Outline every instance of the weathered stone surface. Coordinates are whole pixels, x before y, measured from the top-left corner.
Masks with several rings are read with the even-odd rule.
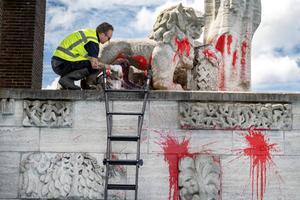
[[[164,200],[168,199],[169,189],[169,175],[168,166],[167,162],[165,162],[163,157],[156,154],[142,154],[141,157],[144,161],[144,165],[140,169],[139,178],[139,182],[138,199],[143,200]],[[132,167],[128,167],[127,170],[128,177],[127,182],[130,183],[134,183],[135,176],[134,175],[136,169]],[[127,199],[134,199],[133,192],[127,192],[126,195]],[[136,156],[130,153],[126,158],[133,158]],[[175,155],[174,158],[175,160]]]
[[[0,113],[0,126],[22,126],[23,116],[23,101],[15,101],[14,104],[14,113],[13,115],[9,114],[10,115],[4,115]]]
[[[25,116],[23,121],[23,125],[25,126],[48,127],[71,127],[72,125],[72,120],[71,116],[72,108],[72,104],[67,102],[61,101],[41,101],[37,100],[33,101],[29,101],[25,100],[24,103],[24,112]]]
[[[293,117],[293,129],[296,130],[300,130],[300,115],[296,114],[294,114]]]
[[[102,128],[106,128],[106,113],[105,109],[104,102],[92,101],[77,101],[73,103],[74,107],[73,120],[73,128],[76,129],[89,129]]]
[[[13,99],[1,99],[0,104],[0,114],[5,115],[10,115],[14,114],[15,110],[15,100]]]
[[[103,198],[104,186],[105,168],[100,160],[100,156],[91,155],[84,153],[30,153],[32,154],[27,154],[22,157],[21,168],[21,198],[57,198],[61,199],[70,198],[100,199]],[[110,174],[111,179],[126,179],[126,173],[123,168],[112,167]],[[112,194],[111,199],[123,199],[122,197]]]
[[[255,104],[226,103],[225,103],[180,103],[179,106],[180,124],[182,128],[187,129],[247,129],[251,128],[270,129],[279,129],[288,130],[292,128],[292,115],[291,104],[274,104],[270,103],[264,104],[259,103]]]
[[[0,151],[38,151],[39,149],[39,129],[35,128],[12,127],[11,127],[9,128],[0,128]]]
[[[194,157],[185,157],[180,160],[178,165],[179,171],[179,175],[178,177],[179,181],[178,185],[180,189],[180,199],[185,200],[198,200],[217,199],[221,199],[221,171],[220,158],[215,156],[207,155],[194,155]]]
[[[40,151],[61,152],[93,152],[102,153],[106,152],[106,142],[107,134],[105,128],[99,129],[64,129],[49,128],[45,129],[41,129],[40,142]]]
[[[150,121],[149,128],[175,128],[179,127],[178,118],[178,103],[174,101],[152,101],[154,102],[150,102]]]
[[[18,198],[18,180],[19,174],[20,154],[18,153],[4,152],[0,152],[0,199]]]
[[[288,155],[300,155],[300,130],[294,130],[292,131],[286,131],[285,134],[285,154]]]

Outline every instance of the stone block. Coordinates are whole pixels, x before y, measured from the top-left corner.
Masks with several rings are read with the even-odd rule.
[[[0,127],[2,126],[6,127],[7,126],[22,126],[23,116],[23,101],[16,100],[14,104],[14,114],[5,115],[1,114],[0,115]]]
[[[284,154],[284,132],[282,131],[258,131],[261,133],[264,135],[265,135],[265,141],[269,144],[275,144],[274,149],[269,152],[273,155],[280,155]],[[246,140],[245,135],[250,133],[247,131],[234,131],[233,134],[233,151],[236,152],[245,148],[249,147],[249,145]]]
[[[138,199],[143,200],[164,200],[168,199],[169,189],[170,188],[169,183],[169,168],[167,163],[164,159],[162,155],[150,154],[142,154],[141,157],[144,161],[144,165],[139,169],[140,173],[139,174],[139,182]],[[127,183],[134,183],[135,173],[135,167],[127,168]],[[134,199],[134,192],[126,192],[126,199]],[[132,158],[136,155],[129,154],[126,158]]]
[[[129,101],[131,102],[125,101],[115,101],[113,102],[112,111],[115,112],[124,112],[141,113],[142,109],[143,101]],[[138,125],[138,116],[130,116],[125,115],[116,116],[118,115],[114,116],[113,117],[113,128],[124,127],[135,129],[137,129]],[[143,128],[147,128],[149,125],[149,103],[146,104],[146,105],[144,117]]]
[[[292,131],[286,131],[285,134],[285,154],[288,155],[300,155],[300,130],[294,130]]]
[[[106,113],[105,109],[104,102],[94,101],[75,101],[73,107],[74,110],[73,115],[73,128],[76,129],[85,129],[106,128]]]
[[[150,130],[149,143],[149,153],[163,153],[162,147],[161,147],[160,143],[165,141],[164,136],[169,135],[174,138],[179,142],[181,142],[185,139],[190,141],[188,145],[190,153],[203,153],[208,152],[212,154],[232,154],[231,149],[232,151],[232,131],[220,130],[180,130],[159,129],[155,130]]]
[[[292,114],[295,115],[300,115],[300,102],[293,102],[292,105]]]
[[[20,153],[2,152],[0,154],[0,199],[17,198],[18,196],[18,183],[19,173]]]
[[[39,149],[39,128],[33,128],[13,127],[9,127],[5,128],[0,128],[0,151],[38,151]]]
[[[256,172],[260,168],[254,168],[254,176],[253,180],[250,176],[251,167],[250,164],[250,159],[243,156],[240,157],[236,156],[230,156],[222,158],[222,169],[223,173],[222,178],[222,200],[243,199],[253,199],[260,199],[261,190],[256,188],[257,180],[259,180],[258,184],[260,185],[260,177],[256,177]],[[279,156],[274,156],[273,159],[274,164],[266,164],[266,180],[265,191],[262,199],[276,199],[283,200],[285,195],[281,190],[283,182],[280,181],[281,176],[284,180],[286,178],[282,175],[280,171],[282,166],[279,166]],[[295,186],[292,190],[296,190]],[[259,198],[257,198],[257,194],[259,194]],[[252,189],[252,182],[253,184],[253,192]],[[294,171],[297,169],[295,167]]]
[[[90,129],[64,129],[50,128],[41,129],[40,140],[40,151],[61,152],[93,152],[102,153],[106,152],[106,139],[107,137],[106,128]]]
[[[292,125],[293,129],[294,130],[299,130],[300,128],[300,115],[294,114],[293,117],[293,127]]]
[[[149,122],[150,122],[149,128],[162,128],[160,129],[169,128],[173,128],[171,129],[179,128],[179,124],[178,107],[178,103],[174,101],[154,101],[150,102],[150,118]]]

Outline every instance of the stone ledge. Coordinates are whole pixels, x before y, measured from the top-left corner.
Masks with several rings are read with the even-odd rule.
[[[245,102],[293,102],[300,101],[300,93],[265,93],[243,92],[234,92],[196,91],[151,91],[149,96],[149,100],[156,101],[154,100],[177,101],[209,101],[220,102],[224,101]],[[103,92],[96,91],[90,90],[81,91],[63,90],[45,90],[23,89],[6,89],[0,88],[0,98],[27,99],[50,100],[100,100],[104,100]],[[142,95],[135,94],[121,93],[120,94],[112,93],[112,100],[142,100]]]

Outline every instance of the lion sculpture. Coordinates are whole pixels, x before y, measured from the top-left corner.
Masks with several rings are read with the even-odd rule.
[[[100,62],[111,64],[122,58],[130,58],[130,66],[131,65],[141,70],[146,70],[150,65],[152,70],[152,83],[153,89],[164,90],[179,90],[186,89],[187,81],[187,71],[192,69],[195,55],[194,54],[194,48],[199,45],[198,39],[200,38],[204,24],[204,18],[201,13],[189,7],[184,7],[180,4],[166,9],[160,13],[154,25],[153,30],[150,35],[149,39],[144,40],[120,41],[113,41],[102,48],[99,57]]]

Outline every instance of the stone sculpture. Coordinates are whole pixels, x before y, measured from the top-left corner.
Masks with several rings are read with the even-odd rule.
[[[24,110],[25,116],[23,121],[23,125],[26,126],[51,127],[71,127],[72,125],[71,110],[71,104],[69,103],[62,102],[46,101],[42,101],[37,100],[33,101],[24,101]]]
[[[90,199],[103,199],[105,172],[105,167],[98,162],[96,158],[84,153],[33,153],[28,155],[27,155],[22,159],[21,166],[21,198],[58,198],[63,199],[67,198]],[[114,178],[124,179],[126,174],[123,168],[113,168],[109,174]],[[113,199],[119,199],[119,196],[112,196]]]
[[[220,159],[214,156],[206,155],[196,155],[193,157],[186,157],[182,158],[179,162],[179,176],[180,200],[213,200],[220,199],[221,195],[221,174]]]
[[[163,11],[161,13],[158,17],[150,37],[151,40],[129,41],[115,41],[104,47],[99,57],[100,61],[107,63],[112,63],[123,55],[130,58],[136,56],[141,59],[142,59],[146,66],[151,64],[153,73],[153,89],[172,90],[182,90],[183,88],[187,88],[187,71],[193,69],[194,53],[194,48],[200,44],[196,41],[201,36],[204,19],[201,13],[196,11],[192,8],[184,7],[180,4],[178,6],[174,6]],[[136,64],[135,67],[140,68]]]
[[[268,103],[264,104],[259,103],[255,104],[249,104],[217,103],[180,103],[179,114],[180,120],[180,124],[183,129],[247,129],[251,128],[270,129],[279,129],[288,130],[292,128],[291,104]]]
[[[251,73],[251,43],[253,36],[261,21],[261,0],[205,0],[205,10],[206,18],[204,38],[204,44],[210,44],[214,46],[217,52],[221,53],[223,63],[219,66],[218,81],[218,90],[225,90],[244,91],[250,89]]]

